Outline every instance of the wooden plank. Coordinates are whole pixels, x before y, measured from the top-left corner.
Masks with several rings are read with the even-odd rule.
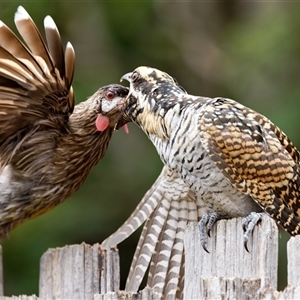
[[[269,299],[272,300],[296,300],[300,299],[300,287],[287,286],[283,291],[278,291],[271,287],[267,286],[261,288],[258,292],[258,293],[254,299],[261,300]]]
[[[159,295],[158,293],[154,292],[151,288],[147,287],[141,291],[137,292],[139,293],[134,293],[122,291],[112,292],[104,294],[100,294],[94,295],[94,296],[93,300],[160,300]]]
[[[52,299],[92,299],[94,294],[104,293],[119,290],[119,258],[117,249],[103,250],[98,243],[92,246],[83,243],[79,245],[66,246],[62,248],[50,249],[42,256],[40,266],[39,298]]]
[[[261,286],[261,279],[247,279],[235,278],[213,277],[209,278],[200,278],[200,286],[202,291],[204,291],[202,298],[198,298],[201,299],[256,299],[257,292]],[[199,299],[197,298],[187,298],[190,299]]]
[[[300,236],[298,235],[299,236],[291,237],[287,244],[287,248],[288,266],[288,284],[295,287],[300,286],[300,271],[299,273],[300,267]]]
[[[246,282],[250,280],[251,284],[256,281],[256,288],[267,285],[276,288],[277,284],[278,239],[278,231],[277,226],[271,218],[265,216],[254,230],[253,235],[249,240],[248,245],[249,253],[244,249],[243,241],[242,218],[218,221],[211,232],[211,237],[208,242],[208,249],[210,253],[205,252],[200,244],[200,238],[198,224],[199,223],[195,222],[188,224],[185,234],[185,249],[186,253],[185,266],[185,286],[184,295],[185,299],[211,299],[205,296],[212,291],[206,289],[212,286],[209,281],[213,280],[221,286],[231,278],[235,279],[233,286],[240,282],[240,286],[234,287],[243,289]],[[257,285],[258,278],[261,285]],[[216,277],[216,279],[211,278]]]

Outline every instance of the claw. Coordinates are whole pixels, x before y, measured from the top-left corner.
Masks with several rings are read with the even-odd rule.
[[[244,233],[243,239],[244,241],[244,246],[247,252],[249,252],[248,247],[249,236],[253,233],[254,227],[260,222],[263,215],[265,215],[264,211],[259,213],[255,212],[251,212],[248,216],[243,219],[242,224],[243,229]]]
[[[212,228],[216,221],[223,218],[222,216],[214,212],[212,213],[208,213],[203,215],[200,220],[199,222],[200,238],[200,242],[203,249],[208,253],[210,253],[207,248],[208,237],[210,237],[210,233]]]
[[[209,215],[209,219],[207,225],[207,233],[209,238],[210,236],[211,230],[213,226],[216,222],[216,221],[221,219],[223,217],[218,214],[214,212]]]
[[[208,253],[209,253],[208,248],[207,250],[207,245],[208,237],[206,229],[207,229],[207,223],[209,218],[209,214],[204,214],[199,222],[200,238],[200,242],[203,249]]]

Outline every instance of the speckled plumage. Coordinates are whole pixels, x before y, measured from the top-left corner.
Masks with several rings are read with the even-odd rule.
[[[101,88],[87,100],[75,106],[71,84],[73,77],[75,58],[75,53],[69,42],[64,52],[59,33],[53,20],[48,15],[45,19],[46,46],[36,26],[24,8],[19,7],[15,15],[15,22],[19,32],[27,45],[26,47],[4,23],[0,21],[0,241],[15,227],[26,220],[37,216],[53,208],[68,198],[81,186],[91,170],[105,154],[115,125],[121,116],[122,108],[121,102],[128,93],[128,89],[119,85],[111,85]],[[110,121],[108,128],[102,132],[97,131],[95,121],[99,114],[107,117]]]
[[[134,258],[128,279],[126,289],[136,291],[151,261],[150,273],[148,277],[148,285],[155,288],[161,293],[162,299],[182,298],[184,275],[184,266],[183,231],[188,221],[199,220],[202,235],[204,224],[208,231],[217,218],[246,217],[245,227],[255,225],[261,212],[267,212],[280,225],[292,235],[298,234],[300,230],[300,185],[299,152],[283,132],[266,118],[250,109],[230,99],[198,97],[187,94],[171,76],[156,69],[145,67],[140,67],[123,77],[130,81],[130,92],[124,118],[135,123],[145,132],[156,148],[159,155],[165,166],[163,172],[132,215],[119,230],[104,242],[106,246],[119,243],[128,236],[139,226],[146,221]],[[257,217],[252,225],[253,211]]]

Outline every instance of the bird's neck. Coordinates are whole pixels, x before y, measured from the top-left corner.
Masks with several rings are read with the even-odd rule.
[[[95,123],[97,116],[97,114],[92,110],[88,104],[88,100],[86,101],[81,103],[75,106],[73,112],[69,118],[68,124],[68,128],[72,135],[79,138],[83,138],[89,135],[93,135],[98,133],[96,128]]]
[[[163,100],[156,102],[150,101],[151,97],[141,96],[137,97],[132,97],[129,104],[126,108],[125,113],[131,121],[135,122],[145,133],[151,140],[151,136],[155,136],[163,140],[168,140],[170,136],[172,128],[172,115],[179,113],[180,107],[176,108],[172,105],[173,109],[171,111],[168,106],[169,102]],[[142,101],[137,101],[137,99],[142,99]],[[140,97],[145,97],[144,100]]]
[[[69,120],[67,129],[68,133],[62,136],[60,144],[57,148],[56,158],[64,165],[64,168],[59,169],[61,179],[66,178],[70,180],[72,187],[72,193],[76,191],[82,184],[87,177],[91,170],[100,160],[104,155],[107,149],[113,132],[113,128],[108,128],[103,132],[96,131],[95,123],[96,115],[89,111],[84,109],[75,107],[75,109]]]
[[[169,133],[170,129],[165,119],[163,118],[159,115],[150,111],[151,112],[144,111],[143,113],[139,114],[135,120],[134,121],[147,135],[151,140],[151,136],[155,136],[163,140],[165,140],[169,138]]]

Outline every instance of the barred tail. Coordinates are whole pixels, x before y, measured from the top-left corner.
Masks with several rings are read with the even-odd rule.
[[[162,299],[169,299],[182,298],[184,279],[184,246],[183,242],[185,226],[188,221],[195,221],[198,219],[197,214],[197,207],[194,195],[189,190],[179,177],[171,171],[165,168],[164,179],[159,187],[161,198],[158,205],[151,215],[148,219],[144,227],[132,262],[125,289],[128,291],[137,291],[140,285],[150,263],[150,267],[147,285],[153,288],[161,295]]]
[[[131,215],[119,229],[114,233],[102,242],[101,246],[108,249],[109,248],[117,245],[127,238],[141,226],[151,214],[157,206],[161,198],[161,192],[159,188],[161,186],[164,179],[164,168],[163,170],[158,178],[151,188],[147,192]]]

